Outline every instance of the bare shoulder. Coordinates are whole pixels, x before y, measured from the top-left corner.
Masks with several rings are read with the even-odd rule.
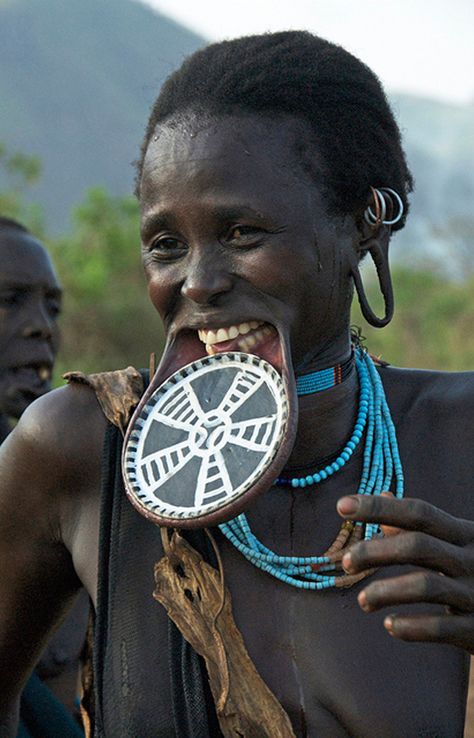
[[[61,540],[61,517],[71,501],[77,501],[78,505],[85,490],[98,487],[100,482],[101,453],[106,423],[94,394],[87,386],[67,386],[50,393],[32,404],[23,415],[17,426],[0,448],[0,510],[7,514],[9,519],[26,529],[30,527],[28,521],[33,516],[39,535],[42,529],[44,534]]]
[[[23,415],[17,426],[5,443],[2,449],[2,462],[8,465],[13,455],[16,467],[22,469],[26,464],[31,468],[34,460],[35,476],[39,477],[44,470],[51,481],[61,478],[69,478],[78,469],[88,468],[92,459],[100,461],[100,457],[106,422],[93,391],[85,385],[68,385],[51,392],[30,405]]]
[[[474,520],[474,502],[473,487],[474,463],[472,451],[474,444],[474,372],[447,372],[400,369],[387,367],[380,370],[393,420],[395,424],[405,475],[407,495],[424,499],[455,516]]]
[[[389,366],[380,369],[380,374],[388,396],[394,398],[395,403],[405,415],[410,414],[423,415],[426,420],[435,419],[439,421],[472,423],[474,408],[474,371],[450,372],[416,369],[408,369]]]

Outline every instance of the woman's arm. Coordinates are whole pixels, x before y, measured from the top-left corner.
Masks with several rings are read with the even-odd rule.
[[[15,735],[16,700],[30,672],[40,655],[52,631],[64,615],[81,585],[74,568],[71,554],[63,541],[63,532],[74,527],[73,517],[86,490],[99,481],[96,477],[100,472],[100,450],[91,446],[100,437],[103,425],[92,394],[86,390],[64,388],[45,397],[30,406],[13,432],[0,448],[0,723],[4,736]],[[91,454],[98,460],[91,465]]]

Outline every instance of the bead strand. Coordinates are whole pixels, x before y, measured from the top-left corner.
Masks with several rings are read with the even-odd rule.
[[[327,465],[322,469],[310,475],[303,477],[296,477],[292,478],[280,477],[276,480],[276,484],[282,486],[289,485],[295,488],[302,488],[319,483],[340,470],[350,458],[360,442],[362,438],[369,414],[370,386],[370,377],[363,363],[357,357],[356,364],[358,369],[360,389],[359,394],[359,406],[357,420],[351,438],[335,461]]]
[[[278,478],[277,484],[301,488],[319,483],[341,469],[350,458],[360,442],[365,430],[365,444],[361,477],[357,494],[379,495],[383,490],[388,490],[394,477],[396,497],[402,497],[404,488],[402,467],[399,454],[395,429],[386,400],[382,382],[370,356],[360,348],[356,352],[356,363],[360,386],[358,415],[351,439],[335,461],[312,475],[292,479]],[[349,524],[351,533],[345,528],[348,524],[344,524],[338,537],[325,555],[300,557],[279,555],[268,548],[252,533],[246,517],[243,513],[219,527],[222,532],[235,547],[255,566],[287,584],[301,589],[314,590],[350,585],[361,576],[351,577],[342,573],[340,563],[344,547],[349,546],[352,534],[355,540],[362,538],[368,540],[380,534],[379,524],[366,524],[365,529],[361,523]]]

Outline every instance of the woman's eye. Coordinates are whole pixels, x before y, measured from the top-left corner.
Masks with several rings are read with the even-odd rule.
[[[264,232],[262,229],[255,226],[236,225],[229,229],[226,238],[227,241],[233,243],[247,245],[256,245],[261,239]]]
[[[149,249],[151,254],[160,259],[169,259],[176,258],[183,254],[188,249],[185,243],[173,237],[161,237],[153,241]]]

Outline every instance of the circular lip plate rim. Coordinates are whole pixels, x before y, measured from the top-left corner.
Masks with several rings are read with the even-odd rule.
[[[283,378],[275,367],[260,357],[242,352],[224,352],[211,356],[206,356],[188,363],[168,377],[150,393],[150,397],[141,406],[140,411],[129,425],[127,432],[122,455],[122,473],[127,496],[137,510],[148,519],[160,525],[178,527],[196,527],[200,520],[210,520],[224,511],[228,511],[245,506],[246,499],[254,496],[253,489],[270,476],[270,484],[275,475],[272,468],[278,453],[288,425],[289,415],[289,398]],[[179,375],[189,376],[191,370],[197,365],[197,370],[208,364],[217,364],[213,368],[217,369],[223,360],[230,366],[234,361],[236,365],[247,364],[263,368],[265,374],[270,377],[284,401],[284,406],[281,412],[281,419],[278,438],[274,445],[274,450],[263,471],[255,479],[255,474],[251,475],[243,491],[224,504],[215,503],[211,508],[198,513],[181,517],[170,515],[167,511],[162,513],[154,511],[138,497],[133,485],[138,483],[130,478],[127,466],[131,463],[127,456],[130,450],[130,441],[133,433],[137,431],[136,424],[149,404],[151,398],[164,393],[168,385],[176,386]]]

